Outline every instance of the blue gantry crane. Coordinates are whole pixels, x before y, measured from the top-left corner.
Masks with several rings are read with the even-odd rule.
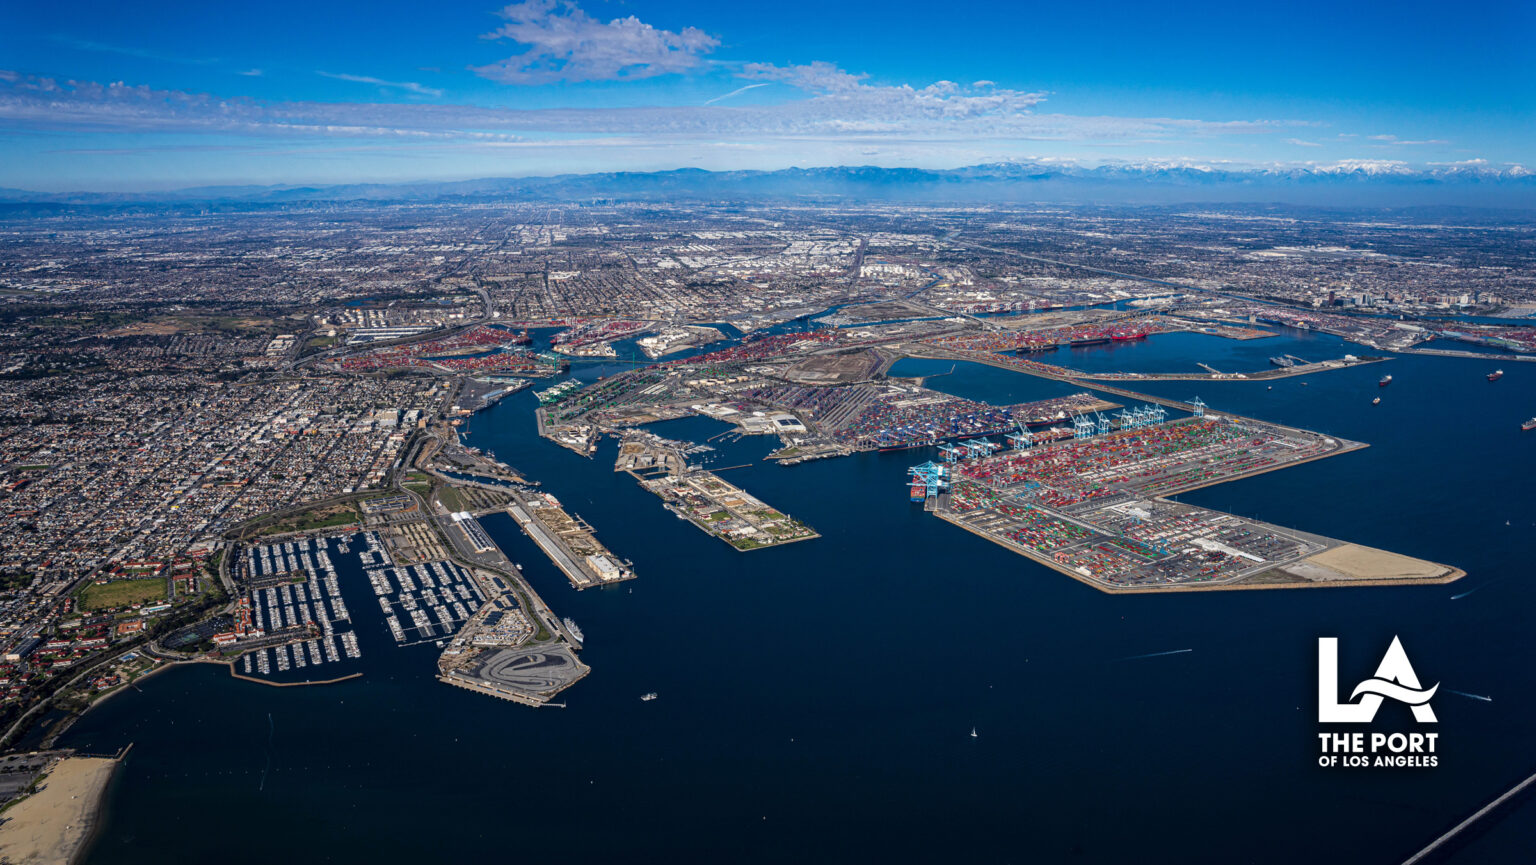
[[[911,497],[913,501],[921,501],[937,494],[948,487],[949,469],[943,465],[931,461],[909,468],[908,472],[911,477]]]
[[[1079,414],[1074,416],[1073,420],[1074,430],[1074,439],[1086,439],[1092,437],[1095,431],[1095,423],[1084,414]]]
[[[965,441],[961,443],[967,451],[969,456],[973,458],[982,457],[987,455],[997,448],[996,444],[984,438],[982,439],[973,439]]]
[[[1021,423],[1017,425],[1017,432],[1008,433],[1006,438],[1012,447],[1018,450],[1026,449],[1032,445],[1033,441],[1033,434]]]

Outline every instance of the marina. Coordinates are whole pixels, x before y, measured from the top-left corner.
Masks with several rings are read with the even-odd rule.
[[[240,653],[231,661],[232,669],[245,676],[288,684],[315,679],[329,679],[352,672],[347,663],[362,658],[352,614],[344,598],[335,557],[372,557],[384,551],[366,535],[357,537],[362,549],[353,554],[351,544],[329,538],[305,538],[247,548],[238,575],[251,588],[237,606],[233,631],[224,636],[229,648]]]
[[[365,572],[373,588],[391,635],[400,646],[431,642],[453,635],[485,601],[481,589],[462,567],[451,561],[437,561],[403,566],[369,567]]]

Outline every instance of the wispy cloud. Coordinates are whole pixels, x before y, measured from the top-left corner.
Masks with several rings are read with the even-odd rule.
[[[248,69],[248,70],[239,71],[235,74],[248,77],[260,77],[264,75],[264,71],[258,68]]]
[[[1284,142],[1295,146],[1306,147],[1322,147],[1321,143],[1313,141],[1304,140],[1296,138],[1285,138]]]
[[[979,94],[946,81],[925,87],[855,85],[807,98],[766,106],[670,106],[590,109],[566,108],[519,110],[428,103],[268,102],[126,85],[54,79],[0,71],[0,122],[57,130],[168,131],[224,131],[241,134],[293,135],[320,134],[436,137],[483,141],[482,132],[673,136],[734,136],[764,140],[809,137],[894,141],[952,140],[1069,141],[1073,142],[1162,141],[1225,135],[1271,134],[1292,125],[1282,121],[1213,122],[1178,118],[1091,117],[1031,112],[1043,95],[995,89]]]
[[[87,40],[57,34],[48,38],[57,43],[77,50],[115,54],[140,59],[190,65],[209,65],[219,63],[217,58],[190,57],[182,55],[164,53],[131,46],[124,46]]]
[[[719,45],[718,39],[692,26],[676,32],[656,28],[632,16],[603,22],[590,16],[573,3],[550,0],[527,0],[504,7],[499,13],[506,23],[483,38],[508,40],[527,47],[525,52],[473,70],[488,79],[511,84],[530,84],[639,79],[692,70],[700,64],[702,56]]]
[[[397,82],[385,80],[370,76],[341,73],[334,73],[323,71],[316,71],[320,76],[337,80],[402,90],[424,96],[439,97],[443,95],[443,91],[439,89],[428,87],[416,82]]]
[[[743,86],[724,94],[705,101],[703,105],[712,105],[725,100],[757,88],[768,86],[772,82],[761,82]]]

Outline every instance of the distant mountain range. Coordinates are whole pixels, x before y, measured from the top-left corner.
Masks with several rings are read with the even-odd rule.
[[[140,193],[41,193],[0,187],[0,204],[112,206],[196,204],[263,205],[358,201],[388,202],[531,200],[561,201],[642,200],[798,199],[1124,203],[1263,202],[1370,206],[1449,205],[1536,208],[1536,173],[1521,166],[1496,167],[1482,162],[1412,168],[1404,163],[1357,160],[1317,166],[1239,169],[1182,162],[1117,164],[1088,167],[1045,161],[1008,162],[949,169],[862,167],[795,168],[773,171],[710,171],[695,169],[405,183],[320,186],[223,186]]]

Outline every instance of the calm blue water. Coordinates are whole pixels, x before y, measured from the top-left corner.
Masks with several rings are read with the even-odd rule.
[[[211,666],[171,670],[81,718],[62,744],[101,751],[135,743],[114,787],[92,863],[266,862],[275,857],[346,863],[559,857],[559,861],[846,861],[1395,863],[1536,768],[1529,553],[1536,522],[1536,434],[1517,429],[1536,409],[1536,366],[1516,365],[1489,385],[1485,361],[1405,357],[1380,365],[1266,383],[1164,383],[1143,389],[1372,443],[1367,450],[1193,493],[1183,499],[1457,565],[1471,574],[1455,586],[1108,597],[922,513],[907,501],[903,469],[929,456],[919,451],[727,470],[725,477],[819,529],[822,539],[742,555],[674,517],[627,476],[612,473],[613,442],[589,461],[534,437],[531,392],[518,393],[473,419],[468,440],[543,482],[637,570],[637,582],[578,594],[506,517],[485,524],[551,605],[585,629],[592,675],[565,694],[569,709],[531,710],[435,683],[432,647],[365,646],[366,677],[331,687],[278,689],[235,681]],[[1442,765],[1434,770],[1347,773],[1315,767],[1315,637],[1340,636],[1345,670],[1372,670],[1393,635],[1400,635],[1422,679],[1495,700],[1437,696]],[[1260,369],[1281,350],[1314,359],[1352,350],[1335,339],[1305,335],[1242,344],[1176,334],[1080,356],[1088,363],[1158,372],[1191,357],[1222,369]],[[1536,807],[1525,802],[1466,846],[1450,862],[1530,862]],[[1000,403],[1052,395],[1058,385],[999,370],[962,367],[931,386]],[[710,455],[721,468],[758,460],[772,443],[749,437]],[[702,440],[726,427],[702,418],[656,425],[667,436]],[[1389,704],[1379,720],[1408,726],[1407,711]],[[622,369],[581,364],[584,379]],[[1188,653],[1136,660],[1127,657],[1179,649]]]

